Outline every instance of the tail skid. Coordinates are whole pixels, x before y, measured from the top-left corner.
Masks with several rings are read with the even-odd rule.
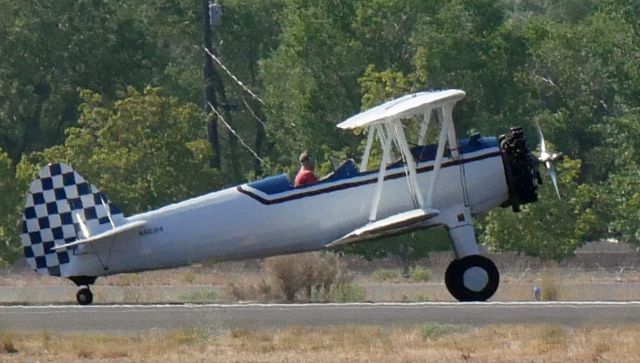
[[[113,205],[99,189],[89,183],[67,164],[50,164],[40,170],[37,178],[32,182],[26,202],[22,222],[22,242],[27,263],[37,272],[44,275],[65,276],[65,269],[73,258],[74,242],[98,235],[127,223],[119,209]]]

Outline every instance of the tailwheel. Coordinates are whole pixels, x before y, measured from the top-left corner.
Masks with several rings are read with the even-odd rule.
[[[445,274],[445,283],[448,290],[454,298],[460,301],[487,301],[496,291],[499,284],[499,273],[497,268],[491,260],[481,255],[469,255],[457,260],[453,260],[448,267]]]
[[[93,299],[93,295],[91,291],[88,287],[86,287],[79,290],[76,295],[77,302],[81,305],[89,305],[92,303]]]

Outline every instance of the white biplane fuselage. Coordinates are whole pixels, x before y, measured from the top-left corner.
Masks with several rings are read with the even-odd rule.
[[[132,230],[116,238],[106,272],[97,259],[98,255],[109,253],[111,246],[104,244],[94,250],[88,246],[79,247],[78,258],[67,272],[70,276],[81,275],[97,275],[181,266],[199,262],[205,259],[240,259],[321,249],[353,230],[367,223],[371,206],[371,198],[376,188],[377,172],[369,172],[337,180],[328,180],[300,188],[292,188],[286,174],[227,189],[130,217],[129,221],[142,220],[146,222],[143,230]],[[484,212],[501,204],[509,197],[501,156],[495,139],[484,139],[491,144],[467,153],[458,161],[444,160],[439,183],[437,182],[433,207],[441,211],[441,215],[425,222],[430,225],[451,224],[450,218],[456,219],[464,204],[465,188],[471,214]],[[387,169],[379,214],[389,216],[414,208],[408,190],[403,167]],[[418,184],[426,190],[433,166],[432,160],[418,163]]]
[[[408,95],[363,112],[337,126],[346,129],[369,127],[369,135],[363,159],[359,166],[352,160],[347,160],[332,173],[315,184],[294,188],[286,173],[194,198],[144,213],[126,217],[95,187],[89,184],[67,164],[51,164],[42,169],[32,184],[24,210],[22,239],[27,262],[39,273],[71,278],[77,285],[91,285],[97,277],[119,273],[176,267],[208,260],[242,259],[315,250],[441,225],[448,227],[456,257],[444,276],[449,290],[458,300],[485,300],[497,290],[499,276],[494,264],[480,254],[473,229],[472,215],[511,203],[517,209],[517,204],[535,200],[521,193],[531,182],[531,164],[525,147],[518,146],[519,136],[506,139],[476,135],[464,140],[456,139],[452,118],[453,105],[465,95],[463,91],[449,90]],[[419,146],[410,148],[404,134],[404,124],[408,120],[420,123]],[[368,170],[369,155],[376,136],[383,150],[379,169]],[[423,145],[427,132],[436,127],[440,128],[437,144]],[[85,288],[78,292],[78,302],[84,304],[93,301],[89,289]]]

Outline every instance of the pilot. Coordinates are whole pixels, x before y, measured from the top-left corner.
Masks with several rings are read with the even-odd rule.
[[[314,173],[315,162],[313,156],[306,151],[300,154],[299,160],[301,167],[298,173],[295,178],[294,187],[297,187],[317,182],[318,179]]]

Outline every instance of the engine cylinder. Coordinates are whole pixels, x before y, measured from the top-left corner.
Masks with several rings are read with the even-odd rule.
[[[499,139],[506,179],[509,190],[509,199],[503,203],[503,207],[511,206],[514,212],[520,211],[520,205],[530,203],[537,201],[537,188],[542,182],[538,169],[538,161],[536,157],[532,155],[528,147],[525,135],[521,127],[512,127],[508,133],[500,136]]]

